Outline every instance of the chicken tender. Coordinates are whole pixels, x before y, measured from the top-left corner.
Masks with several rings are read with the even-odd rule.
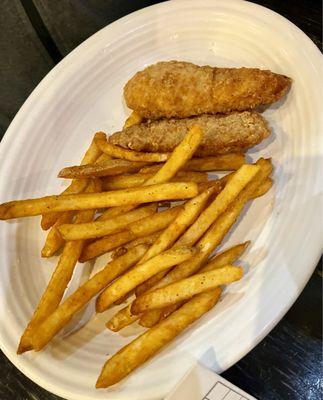
[[[291,85],[291,79],[285,76],[274,73],[270,71],[251,68],[213,68],[209,66],[199,66],[186,62],[171,61],[169,62],[160,62],[150,66],[137,73],[129,80],[124,89],[124,95],[127,106],[146,118],[152,119],[177,117],[182,118],[203,114],[227,113],[236,110],[240,111],[252,109],[260,105],[266,105],[277,101],[284,95]]]
[[[259,143],[270,134],[270,130],[264,118],[259,113],[246,111],[241,113],[237,112],[227,115],[204,115],[196,117],[184,119],[174,119],[154,121],[132,126],[114,134],[108,139],[112,143],[130,149],[138,151],[155,152],[171,152],[184,138],[189,128],[194,125],[198,125],[204,130],[204,137],[195,155],[202,157],[235,152],[241,152]]]

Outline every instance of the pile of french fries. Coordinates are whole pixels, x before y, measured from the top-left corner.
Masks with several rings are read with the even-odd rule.
[[[110,358],[103,367],[96,384],[96,388],[105,388],[118,382],[162,348],[192,323],[208,311],[219,301],[224,286],[243,278],[243,268],[234,265],[250,242],[239,244],[220,253],[213,254],[239,216],[247,202],[266,193],[272,185],[271,177],[272,165],[270,160],[260,159],[254,164],[246,164],[244,154],[231,154],[205,158],[194,158],[194,153],[201,142],[203,133],[199,126],[194,126],[171,154],[135,152],[110,144],[103,132],[96,133],[80,165],[64,168],[58,177],[72,179],[70,185],[59,195],[27,200],[13,201],[0,205],[0,220],[41,215],[41,228],[49,230],[41,253],[42,257],[50,257],[61,251],[57,265],[33,315],[22,336],[17,350],[18,354],[31,350],[39,351],[92,299],[96,297],[96,312],[101,313],[117,304],[126,303],[106,324],[107,328],[115,332],[137,321],[148,330]],[[77,263],[91,260],[111,251],[111,261],[70,295],[62,300]],[[220,179],[209,180],[208,171],[232,171]],[[134,113],[126,122],[127,126],[141,121]]]

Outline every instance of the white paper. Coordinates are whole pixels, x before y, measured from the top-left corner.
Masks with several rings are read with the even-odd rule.
[[[245,400],[257,400],[212,371],[200,364],[197,364],[188,372],[165,399],[166,400]]]

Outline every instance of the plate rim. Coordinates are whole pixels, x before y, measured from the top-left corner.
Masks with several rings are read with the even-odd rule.
[[[149,6],[131,13],[107,25],[92,35],[73,50],[48,72],[31,93],[21,107],[10,124],[3,137],[0,144],[0,159],[4,154],[10,145],[15,138],[14,134],[19,126],[23,122],[34,102],[40,101],[41,94],[53,83],[53,79],[58,72],[62,69],[73,68],[73,63],[77,57],[100,41],[101,36],[108,31],[114,36],[118,36],[118,32],[110,32],[117,28],[121,28],[129,21],[142,15],[149,13],[151,9],[162,8],[168,7],[170,3],[176,2],[170,0],[165,2]],[[283,317],[293,304],[301,293],[310,278],[321,255],[319,250],[317,254],[309,254],[310,261],[307,264],[312,266],[305,269],[309,272],[303,278],[302,287],[296,291],[295,295],[290,297],[277,315],[275,319],[270,321],[265,328],[254,339],[253,343],[246,347],[232,360],[228,361],[228,365],[223,368],[224,370],[234,363],[238,361],[259,343],[277,324]],[[0,335],[0,348],[8,359],[26,376],[34,382],[52,393],[70,400],[76,400],[76,397],[71,394],[59,389],[56,385],[52,385],[50,380],[46,382],[36,374],[30,373],[28,371],[26,362],[21,362],[12,352],[8,351]],[[281,20],[304,38],[320,58],[320,63],[322,60],[322,55],[320,51],[313,41],[299,28],[286,18],[276,12],[258,4],[247,1],[235,0],[228,0],[226,4],[233,3],[248,7],[252,7]],[[207,5],[210,4],[221,3],[221,0],[212,1],[210,0],[177,0],[176,3],[178,7],[186,6],[190,3]],[[87,395],[81,399],[90,399]],[[110,393],[111,398],[111,400],[114,394]]]

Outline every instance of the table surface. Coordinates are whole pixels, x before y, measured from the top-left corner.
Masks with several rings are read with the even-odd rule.
[[[50,69],[75,47],[98,30],[115,20],[135,10],[158,2],[159,1],[123,0],[1,0],[0,10],[0,139],[19,108],[34,88]],[[291,309],[267,337],[245,357],[223,374],[224,377],[259,399],[272,400],[301,399],[312,400],[321,399],[323,382],[321,373],[322,357],[322,259],[306,287]],[[321,0],[263,0],[255,1],[285,16],[300,28],[321,48],[322,28],[321,21],[322,9]],[[14,367],[4,355],[0,352],[0,400],[59,400],[59,397],[49,393],[28,379]]]

